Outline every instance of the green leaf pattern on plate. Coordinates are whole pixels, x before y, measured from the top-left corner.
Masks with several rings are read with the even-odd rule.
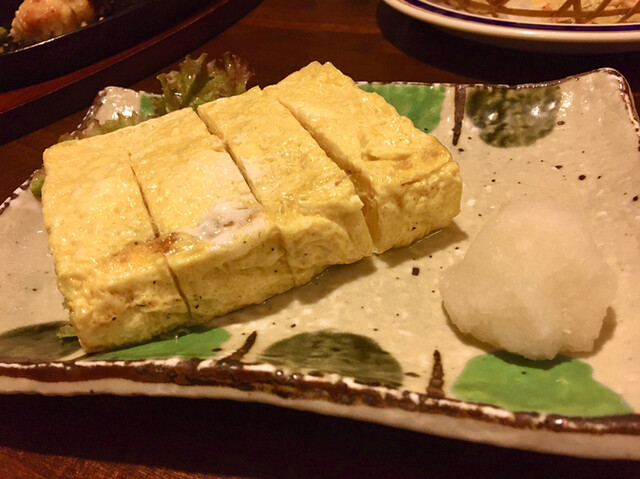
[[[440,121],[442,105],[445,97],[445,86],[439,86],[395,84],[361,84],[360,88],[365,91],[378,93],[389,103],[393,105],[400,114],[409,117],[417,128],[427,132],[433,131]]]
[[[151,117],[156,114],[154,105],[152,99],[153,97],[157,97],[159,95],[154,95],[145,93],[140,96],[140,116],[143,118]]]
[[[368,384],[382,384],[395,387],[402,384],[403,375],[401,366],[393,356],[384,350],[373,340],[365,336],[330,330],[322,330],[314,332],[302,333],[279,341],[269,346],[261,355],[261,360],[268,363],[289,368],[295,371],[303,369],[312,373],[333,373],[353,378],[357,381]]]
[[[224,329],[220,328],[210,329],[201,327],[192,328],[190,332],[170,339],[158,340],[93,356],[90,360],[131,360],[158,359],[175,357],[188,358],[208,358],[216,355],[219,347],[230,338],[230,334]]]
[[[65,321],[55,321],[16,328],[0,334],[0,358],[16,361],[54,361],[69,355],[79,350],[80,346],[76,338],[60,338],[57,333],[65,326],[70,324]]]
[[[561,94],[558,88],[554,86],[549,86],[532,89],[474,88],[467,89],[466,114],[480,131],[480,138],[486,143],[495,147],[509,147],[528,146],[552,132],[556,125],[557,114],[561,104]]]
[[[560,414],[570,416],[602,416],[633,413],[632,409],[620,396],[592,378],[592,367],[584,362],[565,356],[557,356],[554,360],[535,361],[516,355],[501,351],[476,357],[470,360],[453,385],[453,392],[457,398],[467,401],[491,404],[515,411],[536,411]]]

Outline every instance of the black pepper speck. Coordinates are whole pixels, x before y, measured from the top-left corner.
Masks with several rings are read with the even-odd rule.
[[[586,175],[582,174],[580,175],[579,175],[578,179],[581,181],[586,179]]]
[[[412,270],[412,275],[414,276],[418,276],[420,273],[420,269],[417,267],[413,267]]]

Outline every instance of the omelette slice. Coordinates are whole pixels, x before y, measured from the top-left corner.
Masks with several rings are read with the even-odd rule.
[[[257,201],[219,138],[210,134],[205,125],[195,112],[187,108],[124,130],[132,164],[148,207],[161,237],[171,239],[171,249],[167,251],[167,259],[193,315],[192,322],[200,322],[252,303],[261,302],[270,297],[293,287],[293,279],[282,248],[279,233]]]
[[[277,84],[266,88],[266,92],[287,107],[333,160],[348,174],[364,204],[364,212],[376,252],[382,252],[394,247],[405,246],[433,231],[445,227],[459,212],[462,185],[457,164],[452,161],[450,153],[433,137],[415,128],[411,121],[400,114],[378,94],[361,91],[351,78],[344,75],[330,63],[322,64],[315,62],[293,73]]]
[[[134,342],[143,341],[183,323],[189,319],[188,310],[177,289],[163,254],[171,245],[157,237],[128,159],[128,151],[117,144],[105,142],[103,136],[90,139],[61,143],[45,150],[44,160],[47,176],[42,193],[43,214],[56,271],[59,289],[65,297],[78,338],[86,351],[96,351]]]
[[[217,100],[199,107],[198,112],[211,131],[222,137],[256,197],[280,231],[289,264],[293,273],[296,285],[303,284],[330,265],[351,263],[371,254],[372,243],[362,212],[362,205],[348,176],[330,160],[309,134],[282,105],[256,87],[241,95]]]

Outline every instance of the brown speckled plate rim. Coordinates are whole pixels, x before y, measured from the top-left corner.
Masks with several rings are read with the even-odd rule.
[[[105,362],[83,360],[43,362],[13,362],[0,360],[0,377],[26,379],[44,383],[75,383],[99,380],[122,379],[138,383],[157,384],[172,384],[183,387],[198,386],[229,388],[244,392],[261,392],[284,399],[323,401],[345,406],[367,406],[373,408],[399,409],[409,412],[444,415],[455,418],[466,418],[513,428],[542,431],[597,435],[612,434],[632,436],[640,436],[640,414],[593,417],[567,416],[534,412],[513,412],[494,405],[463,401],[445,397],[441,390],[427,388],[425,393],[386,387],[374,384],[361,384],[339,378],[336,382],[327,377],[283,371],[274,367],[267,368],[262,364],[244,362],[242,358],[252,348],[258,333],[254,331],[238,350],[219,360],[208,359],[146,360]],[[611,68],[600,68],[595,70],[552,81],[514,85],[429,83],[456,89],[456,103],[459,93],[471,87],[490,87],[516,89],[556,85],[596,73],[606,73],[616,77],[620,83],[620,91],[629,113],[629,118],[637,134],[640,149],[640,123],[628,83],[621,73]],[[0,214],[7,210],[13,200],[29,189],[30,178],[18,187],[9,198],[0,205]],[[419,82],[391,82],[400,85],[426,85]],[[439,353],[431,377],[431,383],[439,365]],[[459,126],[457,117],[453,133]]]
[[[345,406],[363,405],[373,408],[395,408],[410,412],[437,414],[458,418],[468,418],[510,427],[532,430],[545,430],[553,432],[586,433],[595,435],[612,434],[640,436],[640,414],[597,417],[573,417],[535,412],[515,412],[506,410],[494,405],[469,402],[427,393],[422,393],[372,384],[362,384],[346,381],[342,378],[332,382],[329,375],[325,378],[297,372],[288,372],[272,367],[267,369],[264,364],[242,362],[242,358],[251,348],[257,336],[255,331],[249,337],[243,346],[228,356],[218,360],[206,359],[188,359],[175,362],[170,360],[102,361],[36,362],[12,363],[0,361],[0,376],[25,379],[46,383],[71,383],[100,380],[117,379],[150,384],[172,384],[183,387],[202,386],[229,388],[244,392],[260,392],[274,395],[282,399],[324,401]]]

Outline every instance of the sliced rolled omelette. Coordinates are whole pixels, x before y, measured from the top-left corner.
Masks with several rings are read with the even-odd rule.
[[[344,75],[330,63],[322,64],[315,62],[291,74],[276,85],[268,87],[264,91],[287,107],[333,160],[348,174],[364,204],[364,212],[371,234],[376,252],[382,252],[394,247],[407,245],[431,232],[447,225],[459,212],[462,185],[457,164],[451,159],[451,155],[437,139],[415,128],[411,121],[400,114],[378,94],[361,91],[351,78]]]
[[[61,143],[46,150],[43,157],[47,175],[42,194],[43,214],[56,271],[59,289],[66,299],[71,319],[83,348],[87,351],[106,349],[132,342],[143,341],[183,323],[189,319],[188,310],[176,287],[164,255],[169,245],[157,237],[128,159],[128,151],[116,143],[106,142],[102,136],[85,140]]]
[[[256,87],[241,95],[217,100],[199,107],[198,112],[211,131],[223,139],[258,200],[280,231],[296,285],[303,284],[330,265],[351,263],[371,254],[372,242],[362,212],[363,205],[347,175],[327,156],[309,134],[282,105]]]
[[[194,322],[199,322],[246,305],[259,302],[293,287],[294,281],[286,260],[279,233],[257,201],[219,138],[210,134],[205,125],[192,109],[184,109],[124,130],[130,150],[130,159],[149,209],[161,237],[171,237],[171,249],[166,253],[169,264],[190,307]]]

